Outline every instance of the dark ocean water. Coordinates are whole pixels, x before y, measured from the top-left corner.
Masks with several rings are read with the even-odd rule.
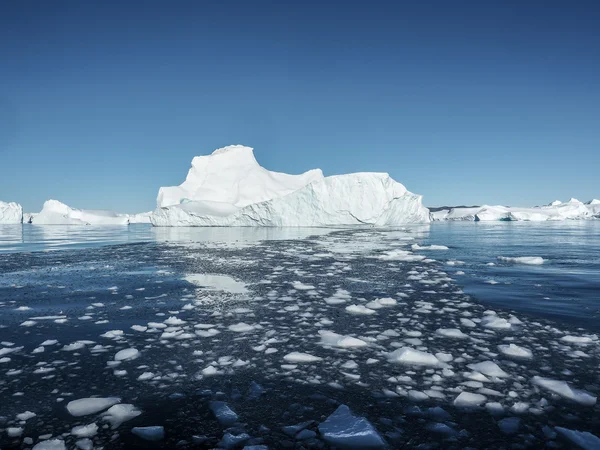
[[[600,331],[600,220],[533,223],[521,222],[444,222],[423,226],[407,227],[422,245],[434,244],[448,246],[450,250],[421,252],[440,261],[460,261],[455,264],[447,264],[446,268],[467,293],[494,307],[501,307],[566,322],[596,331]],[[326,234],[330,230],[318,228],[154,228],[149,225],[138,224],[124,227],[31,226],[0,226],[0,253],[29,252],[100,247],[100,246],[141,242],[215,242],[232,243],[303,238],[312,235]],[[509,257],[536,256],[544,258],[544,265],[517,264],[498,260],[499,256]],[[465,275],[456,275],[461,270]]]

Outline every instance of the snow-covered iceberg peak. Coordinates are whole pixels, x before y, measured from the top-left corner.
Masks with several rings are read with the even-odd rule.
[[[429,222],[429,211],[421,204],[421,196],[409,193],[403,185],[395,181],[387,173],[358,173],[325,177],[319,169],[311,170],[300,175],[291,175],[270,171],[260,166],[254,157],[253,149],[242,146],[229,146],[215,151],[211,155],[195,157],[186,179],[180,186],[160,188],[157,200],[158,207],[151,217],[154,226],[296,226],[371,225],[391,226],[415,222]]]
[[[240,145],[233,145],[215,150],[211,155],[194,157],[186,179],[181,185],[172,187],[161,187],[157,199],[157,207],[163,207],[172,206],[191,201],[199,202],[210,202],[209,206],[221,207],[232,206],[237,208],[283,196],[295,191],[314,181],[321,180],[323,175],[320,169],[311,170],[299,175],[291,175],[270,171],[260,166],[256,160],[252,148]]]
[[[20,204],[13,202],[8,202],[0,201],[0,224],[18,224],[22,223],[23,219],[23,212],[22,207]]]

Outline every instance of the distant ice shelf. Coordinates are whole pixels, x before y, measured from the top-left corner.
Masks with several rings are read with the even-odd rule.
[[[552,221],[557,221],[573,219],[583,219],[600,218],[600,200],[594,199],[586,203],[584,203],[576,199],[572,198],[566,203],[556,200],[545,206],[526,208],[519,207],[495,206],[486,205],[473,207],[461,207],[440,209],[430,213],[431,221],[529,221],[533,222]]]
[[[44,203],[41,213],[29,213],[24,216],[24,222],[36,225],[127,225],[131,223],[150,223],[150,213],[130,214],[121,214],[110,211],[98,210],[88,210],[72,208],[65,204],[57,200],[49,200]]]

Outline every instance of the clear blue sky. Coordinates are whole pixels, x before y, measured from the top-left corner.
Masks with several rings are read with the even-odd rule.
[[[320,166],[327,175],[358,171],[386,171],[414,192],[423,194],[425,205],[490,203],[532,205],[575,196],[583,200],[600,196],[600,3],[596,1],[359,1],[318,2],[208,1],[22,1],[0,2],[0,200],[21,202],[27,211],[38,211],[45,199],[56,198],[72,206],[132,212],[154,209],[158,187],[182,183],[194,155],[206,154],[219,147],[237,143],[252,146],[260,163],[268,169],[296,173]]]

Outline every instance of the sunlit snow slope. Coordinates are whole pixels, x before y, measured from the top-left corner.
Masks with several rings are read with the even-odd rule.
[[[23,211],[21,205],[17,203],[13,202],[6,202],[0,201],[0,224],[18,224],[22,223],[23,217]]]

